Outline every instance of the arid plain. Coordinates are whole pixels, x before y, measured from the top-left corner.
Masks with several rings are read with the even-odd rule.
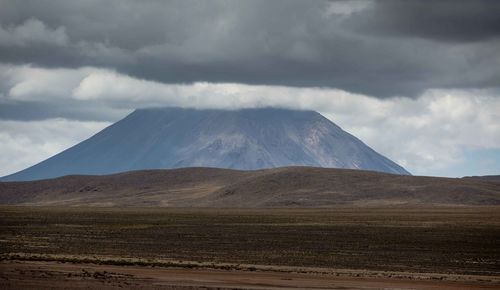
[[[1,261],[0,286],[4,289],[36,289],[42,286],[55,289],[73,288],[78,289],[98,288],[107,289],[131,288],[148,289],[344,289],[492,289],[500,287],[500,207],[358,207],[253,209],[187,208],[150,208],[30,207],[3,206],[0,210],[0,237]]]

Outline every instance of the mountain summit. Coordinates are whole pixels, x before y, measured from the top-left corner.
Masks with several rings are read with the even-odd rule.
[[[173,108],[154,108],[152,109],[139,109],[88,139],[34,166],[3,178],[4,181],[42,179],[74,174],[106,174],[133,170],[167,168],[194,167],[213,167],[239,169],[258,169],[288,166],[306,166],[361,169],[400,174],[409,174],[405,169],[378,153],[350,134],[346,132],[317,112],[271,108],[231,110],[204,110]]]

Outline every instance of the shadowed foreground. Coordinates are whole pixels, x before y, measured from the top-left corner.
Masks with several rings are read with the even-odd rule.
[[[193,270],[243,272],[303,272],[312,275],[341,276],[347,279],[373,278],[474,283],[498,285],[500,262],[500,211],[498,207],[406,208],[399,209],[375,208],[289,209],[178,209],[156,208],[78,208],[0,207],[0,243],[2,275],[11,280],[33,271],[13,270],[32,267],[30,263],[41,263],[49,273],[53,262],[79,265],[78,272],[90,264],[132,267],[141,266],[170,269],[183,269],[186,276]],[[51,279],[49,274],[41,274],[32,279]],[[111,271],[104,267],[93,272]]]

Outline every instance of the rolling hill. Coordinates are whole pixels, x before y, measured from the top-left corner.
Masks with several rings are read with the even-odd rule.
[[[194,207],[328,207],[341,205],[354,206],[403,205],[500,205],[500,183],[497,178],[446,178],[400,175],[358,170],[336,169],[305,167],[284,167],[272,169],[249,171],[209,168],[188,168],[165,170],[146,170],[99,176],[67,176],[53,179],[19,182],[0,182],[0,204],[9,205],[94,206]]]

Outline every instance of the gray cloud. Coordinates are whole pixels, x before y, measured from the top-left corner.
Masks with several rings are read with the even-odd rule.
[[[214,108],[231,109],[267,106],[314,110],[318,111],[377,150],[416,174],[431,174],[458,175],[457,170],[471,174],[496,174],[495,171],[474,171],[466,162],[471,149],[481,153],[491,149],[488,158],[500,163],[500,99],[496,90],[429,90],[418,98],[391,98],[379,99],[335,89],[317,88],[300,88],[285,86],[248,85],[229,83],[166,84],[134,78],[111,70],[89,67],[74,69],[50,69],[27,66],[0,66],[0,121],[0,162],[2,169],[0,175],[14,172],[52,155],[90,136],[109,124],[125,116],[135,108],[158,106],[174,106],[196,108]]]
[[[109,125],[109,123],[92,121],[84,122],[58,118],[34,122],[14,121],[10,121],[0,120],[0,150],[3,152],[0,155],[0,176],[6,175],[12,172],[20,170],[39,162],[87,138],[93,134]]]
[[[295,86],[300,87],[314,86],[331,87],[378,97],[399,96],[416,96],[430,88],[499,88],[500,70],[500,32],[496,15],[500,14],[499,4],[492,1],[466,1],[458,3],[447,1],[318,1],[138,1],[126,0],[102,2],[98,1],[31,0],[23,1],[0,0],[0,22],[2,29],[0,35],[0,63],[28,63],[48,67],[72,67],[91,66],[112,68],[135,77],[170,83],[187,83],[199,81]],[[34,37],[23,36],[16,31],[36,26]],[[3,34],[9,41],[1,41]],[[15,45],[23,41],[29,45]]]
[[[64,0],[0,0],[0,146],[3,174],[28,166],[82,140],[139,107],[172,106],[207,108],[234,108],[272,106],[311,109],[319,111],[381,152],[418,174],[448,171],[464,162],[469,150],[493,150],[497,162],[500,142],[500,31],[499,27],[500,3],[496,1],[388,1],[305,1],[153,0],[68,1]]]
[[[22,25],[16,26],[7,26],[6,29],[0,29],[0,45],[7,46],[22,47],[37,43],[46,44],[44,43],[52,44],[56,46],[63,46],[67,44],[67,36],[64,27],[58,27],[57,29],[53,30],[48,29],[41,21],[34,19],[27,19]]]
[[[134,109],[132,108],[122,109],[105,106],[99,102],[72,100],[64,100],[62,101],[16,101],[0,103],[0,120],[33,121],[39,121],[54,118],[63,118],[71,120],[109,122],[116,121]]]
[[[350,19],[347,23],[368,33],[374,33],[399,37],[406,37],[410,36],[448,42],[469,42],[486,41],[492,39],[498,39],[500,35],[500,2],[496,1],[482,0],[477,1],[459,0],[413,1],[383,0],[379,1],[370,10],[361,12],[356,19]]]

